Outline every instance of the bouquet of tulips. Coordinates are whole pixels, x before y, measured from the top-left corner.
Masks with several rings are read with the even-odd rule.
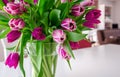
[[[94,0],[17,0],[19,1],[11,0],[4,0],[0,1],[0,8],[4,13],[5,14],[0,13],[0,31],[1,29],[0,35],[0,39],[7,38],[8,43],[11,43],[17,40],[18,42],[15,47],[9,48],[14,50],[11,52],[5,62],[5,64],[12,68],[12,66],[15,68],[19,65],[24,77],[25,77],[24,64],[23,66],[24,60],[24,52],[27,45],[27,43],[35,43],[37,55],[38,55],[38,59],[40,59],[39,65],[40,69],[38,69],[38,75],[35,76],[38,77],[53,77],[55,76],[51,75],[43,74],[44,70],[46,72],[42,66],[42,65],[44,54],[41,53],[45,53],[44,52],[43,48],[45,47],[44,44],[47,43],[53,43],[53,42],[57,43],[56,51],[58,55],[67,61],[70,66],[70,61],[69,63],[70,58],[74,58],[74,53],[73,55],[72,49],[74,46],[74,45],[78,44],[77,42],[86,38],[86,34],[82,34],[82,31],[92,29],[96,27],[95,23],[96,24],[98,24],[101,22],[97,19],[100,17],[100,10],[95,9],[94,4]]]

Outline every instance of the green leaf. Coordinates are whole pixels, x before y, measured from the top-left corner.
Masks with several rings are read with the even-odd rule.
[[[85,10],[89,11],[93,9],[95,9],[96,6],[89,6],[85,8],[87,9]]]
[[[30,4],[33,4],[34,3],[33,0],[23,0],[26,2]]]
[[[21,35],[20,46],[20,60],[19,65],[24,77],[26,77],[25,74],[24,65],[23,67],[24,59],[24,49],[26,45],[28,40],[30,40],[31,34],[30,32],[26,32]]]
[[[0,30],[4,30],[5,29],[10,27],[5,25],[4,25],[0,25]]]
[[[23,48],[20,53],[20,60],[19,65],[20,69],[22,72],[24,77],[26,77],[25,72],[23,65],[23,61],[24,57],[23,54],[24,56]]]
[[[70,9],[69,4],[70,3],[64,3],[62,4],[57,8],[61,10],[61,19],[64,19],[68,14],[70,10],[69,7]]]
[[[31,51],[36,53],[34,54],[30,54],[31,62],[32,60],[32,65],[34,69],[34,75],[37,77],[41,77],[42,73],[42,66],[43,52],[43,42],[39,41],[34,42],[36,43],[29,43],[31,44],[29,48],[37,48],[35,50],[37,51],[32,51],[31,49]],[[33,45],[34,45],[34,46],[33,47]],[[39,75],[41,76],[38,76]]]
[[[51,9],[53,6],[55,2],[55,0],[47,0],[45,4],[45,6],[48,6],[44,8],[46,8],[46,10],[47,10]]]
[[[48,33],[48,17],[49,13],[47,12],[45,13],[44,13],[43,17],[40,22],[44,25],[43,28],[44,26],[44,30],[47,35]]]
[[[0,21],[4,21],[8,22],[9,20],[9,18],[8,18],[1,13],[0,14]]]
[[[14,50],[16,46],[9,48],[5,48],[8,50]]]
[[[50,18],[52,25],[56,25],[57,23],[57,26],[60,22],[60,17],[61,11],[57,9],[53,9],[50,13]]]
[[[70,65],[70,60],[67,60],[67,62],[69,66],[69,67],[72,71],[71,63]]]
[[[41,75],[37,77],[40,77],[41,76],[43,72],[42,71],[42,64],[43,60],[42,62],[43,56],[43,52],[44,54],[43,47],[43,43],[39,41],[38,40],[36,47],[36,48],[38,55],[37,60],[38,58],[38,62],[39,68],[38,66],[39,70],[39,75]]]
[[[0,34],[0,39],[1,39],[5,38],[8,33],[10,32],[10,28],[6,28],[6,29],[1,31]]]
[[[48,42],[52,39],[52,35],[48,35],[50,36],[47,36],[45,40],[42,42]]]
[[[72,58],[73,57],[75,59],[74,55],[71,48],[68,40],[65,41],[65,46],[67,50],[67,51],[69,54],[69,56],[70,54]]]
[[[67,34],[68,38],[67,36],[68,40],[75,42],[79,42],[77,41],[84,39],[86,36],[86,34],[82,34],[73,32],[67,32]]]
[[[38,7],[40,15],[41,17],[43,14],[44,10],[46,10],[45,6],[44,8],[46,1],[47,0],[38,0]],[[48,7],[48,6],[47,5],[47,7]]]
[[[3,1],[0,1],[0,9],[3,9],[4,4]]]
[[[76,4],[81,2],[85,0],[75,0],[77,1],[73,3]]]
[[[9,22],[4,21],[0,21],[0,25],[8,26],[9,28],[8,23]]]

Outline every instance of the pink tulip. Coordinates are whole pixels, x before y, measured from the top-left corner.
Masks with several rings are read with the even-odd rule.
[[[66,30],[71,31],[75,31],[77,27],[75,21],[71,20],[73,19],[67,18],[63,20],[61,24],[61,27],[65,29]]]
[[[20,57],[18,53],[14,52],[12,53],[10,53],[5,62],[5,65],[9,65],[7,66],[12,67],[12,65],[15,69],[18,65],[19,59]]]
[[[13,15],[17,15],[21,14],[26,11],[26,8],[24,7],[29,6],[29,4],[23,1],[21,1],[18,3],[11,2],[7,3],[7,5],[3,7],[5,11],[9,14]]]
[[[32,32],[32,37],[37,40],[45,40],[46,36],[43,34],[42,29],[41,27],[39,27],[35,28]]]
[[[22,14],[22,11],[20,9],[20,4],[18,3],[9,2],[11,3],[7,3],[7,5],[3,7],[5,11],[9,14],[13,15]]]
[[[63,43],[66,39],[66,35],[63,30],[57,29],[59,30],[54,30],[52,34],[53,38],[54,41],[58,43]]]
[[[90,6],[94,5],[95,1],[94,3],[94,0],[84,0],[84,1],[80,3],[80,5],[85,7],[86,6]]]
[[[64,59],[69,60],[71,57],[66,51],[64,47],[60,45],[58,45],[56,49],[57,52],[60,57]]]
[[[20,37],[21,34],[22,33],[16,30],[14,30],[10,32],[7,34],[7,39],[8,43],[14,42],[16,40]]]
[[[85,11],[85,10],[83,6],[76,4],[78,5],[74,5],[72,8],[72,12],[71,10],[72,15],[77,16],[78,16],[82,15]]]
[[[9,21],[9,25],[12,30],[19,30],[24,28],[25,27],[25,23],[22,19],[18,18],[19,19],[12,19]]]

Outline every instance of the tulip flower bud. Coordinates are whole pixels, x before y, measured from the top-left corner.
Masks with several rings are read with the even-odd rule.
[[[40,27],[38,27],[34,29],[32,33],[32,37],[37,40],[45,40],[46,36],[42,33],[42,28]]]
[[[14,30],[10,32],[7,34],[7,39],[8,43],[10,43],[16,40],[20,37],[21,34],[22,33],[16,30]]]
[[[54,30],[52,34],[53,38],[54,41],[58,43],[63,43],[66,39],[66,35],[63,30],[57,29],[59,30]]]
[[[63,20],[61,24],[61,27],[65,29],[65,30],[72,31],[76,30],[77,27],[75,21],[71,20],[73,19],[67,18]]]
[[[69,60],[71,57],[66,51],[64,47],[60,45],[59,44],[56,48],[56,50],[59,56],[64,59]]]
[[[15,53],[10,53],[5,62],[5,65],[9,65],[7,66],[12,67],[12,65],[15,69],[18,65],[19,59],[20,57],[18,53],[14,52]]]
[[[18,18],[19,19],[12,19],[9,21],[9,25],[12,30],[19,30],[24,28],[25,24],[25,23],[22,19]]]
[[[13,15],[22,14],[21,10],[20,9],[20,4],[18,3],[9,2],[8,4],[7,2],[7,5],[3,7],[5,11],[9,14]]]

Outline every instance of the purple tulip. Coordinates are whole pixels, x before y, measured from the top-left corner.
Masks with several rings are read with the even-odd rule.
[[[72,15],[77,16],[78,16],[82,15],[85,11],[85,10],[83,6],[76,4],[78,5],[74,5],[72,8],[72,12],[71,10]]]
[[[24,28],[25,27],[25,23],[22,19],[18,18],[16,19],[12,19],[9,21],[9,25],[12,30],[19,30]]]
[[[83,23],[83,25],[89,28],[95,28],[94,24],[99,24],[101,22],[97,19],[101,16],[101,11],[96,9],[90,11],[86,14],[85,18],[86,20],[87,21]]]
[[[40,27],[38,27],[34,29],[32,33],[32,37],[37,40],[45,40],[46,36],[42,33],[42,28]]]
[[[16,30],[13,30],[7,34],[7,39],[8,43],[10,43],[16,40],[20,37],[21,34],[22,33]]]
[[[59,56],[64,59],[69,60],[71,57],[66,51],[64,47],[60,45],[59,44],[56,48],[56,50]]]
[[[101,15],[101,11],[99,10],[95,9],[90,11],[86,14],[85,19],[87,20],[91,20],[98,19]]]
[[[20,57],[18,53],[14,52],[12,53],[10,53],[5,62],[5,65],[9,65],[7,66],[11,67],[13,66],[16,70],[16,68],[18,65],[18,64]]]
[[[5,5],[10,2],[14,2],[16,0],[2,0]]]
[[[94,0],[84,0],[84,1],[80,3],[80,5],[85,7],[86,6],[90,6],[94,5],[95,1],[94,3]]]
[[[95,28],[94,24],[99,24],[101,22],[98,20],[87,20],[87,21],[83,23],[83,25],[89,28]]]
[[[66,39],[66,35],[63,30],[57,29],[59,30],[54,30],[52,34],[53,38],[54,41],[58,43],[63,43]]]
[[[73,19],[67,18],[63,20],[61,24],[61,27],[65,29],[65,30],[72,31],[76,30],[77,27],[75,21],[71,20]]]

